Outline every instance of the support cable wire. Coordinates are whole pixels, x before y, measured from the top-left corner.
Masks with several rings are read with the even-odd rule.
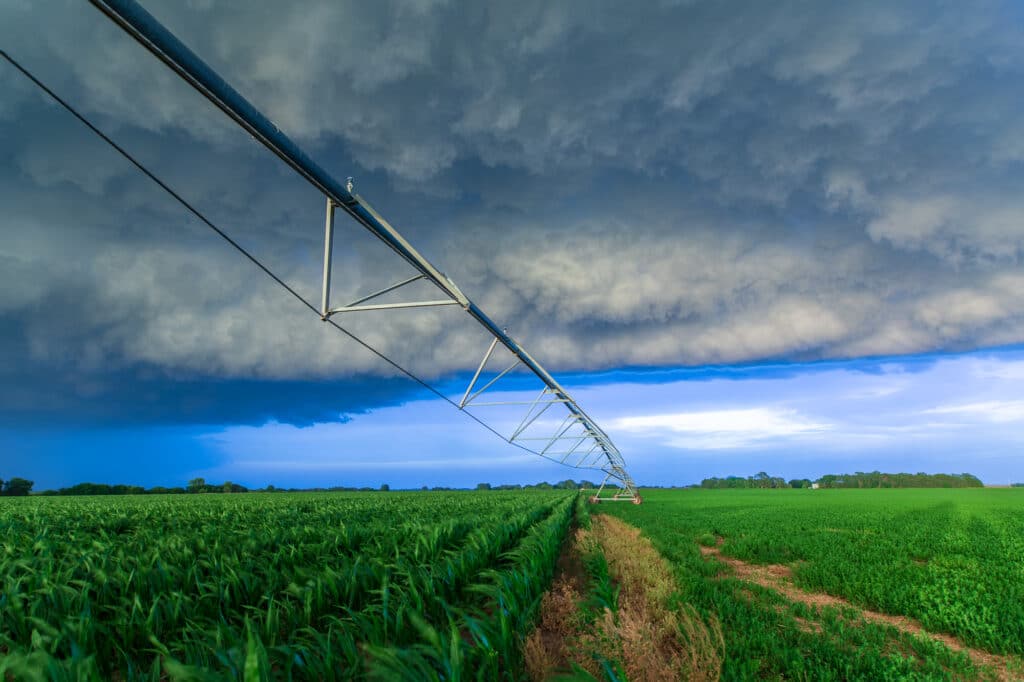
[[[511,436],[507,436],[466,410],[464,405],[457,402],[379,350],[329,318],[325,318],[324,314],[254,255],[215,224],[201,211],[187,201],[152,171],[146,167],[119,144],[93,124],[70,103],[58,95],[20,63],[1,48],[0,55],[15,69],[96,135],[110,146],[140,172],[155,183],[179,204],[196,217],[232,248],[240,253],[289,294],[325,322],[384,361],[389,366],[445,401],[488,431],[507,443],[526,453],[563,465],[572,451],[561,453],[562,459],[547,454],[551,444],[542,451],[532,450],[515,439],[521,429]],[[587,455],[575,467],[603,471],[607,474],[594,500],[597,500],[607,480],[616,474],[595,463],[582,467]],[[634,495],[632,480],[624,480],[628,492],[639,505],[639,498]],[[489,383],[493,383],[506,374],[507,370]]]
[[[515,356],[555,394],[565,399],[565,407],[592,436],[607,461],[607,466],[599,468],[623,483],[623,491],[609,499],[628,499],[639,505],[641,501],[620,453],[606,433],[571,397],[552,375],[513,338],[460,290],[450,278],[431,263],[406,239],[361,197],[353,192],[351,181],[343,184],[315,162],[270,120],[135,0],[88,0],[95,7],[186,82],[324,194],[328,201],[325,241],[323,303],[321,314],[324,318],[336,313],[379,308],[368,306],[330,310],[328,305],[331,255],[330,251],[333,209],[340,208],[461,306],[472,317]]]
[[[130,153],[102,131],[69,103],[59,96],[4,50],[0,50],[0,55],[32,83],[99,137],[210,229],[264,273],[320,319],[322,314],[317,308],[256,257],[210,220],[199,210],[169,186]],[[332,319],[326,319],[328,324],[382,360],[396,370],[454,407],[503,441],[528,453],[560,464],[559,460],[527,447],[510,439],[475,415],[461,408],[458,403],[427,382]]]

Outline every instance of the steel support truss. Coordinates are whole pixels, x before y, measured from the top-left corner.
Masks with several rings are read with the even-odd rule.
[[[481,401],[477,399],[512,372],[523,368],[532,369],[530,361],[540,367],[502,328],[501,334],[493,334],[491,342],[458,403],[458,409],[492,407],[525,406],[526,412],[511,433],[505,436],[508,442],[520,445],[544,457],[572,467],[595,469],[605,474],[602,484],[591,498],[593,502],[626,500],[639,503],[640,498],[619,451],[607,435],[579,406],[571,396],[546,373],[534,372],[546,385],[532,401]],[[468,311],[470,303],[463,304],[458,297],[461,293],[434,282],[447,298],[371,305],[367,302],[421,280],[432,281],[426,271],[395,283],[339,307],[331,307],[331,285],[333,262],[335,202],[328,197],[326,208],[321,308],[321,317],[325,320],[339,313],[460,305]],[[515,356],[513,362],[487,380],[481,380],[500,342]],[[539,435],[536,426],[552,406],[563,406],[566,413],[553,431]],[[353,193],[353,197],[370,210],[365,200]],[[609,481],[617,484],[616,488],[605,493]],[[352,192],[351,178],[345,188]],[[454,284],[445,276],[445,281],[454,288]]]
[[[479,402],[478,398],[511,372],[524,366],[519,357],[478,388],[478,383],[500,340],[496,336],[492,341],[471,379],[459,403],[460,408],[483,407],[526,406],[526,412],[507,438],[512,443],[519,443],[545,457],[573,467],[597,469],[605,473],[605,477],[591,501],[628,500],[639,503],[640,499],[633,481],[626,470],[623,458],[606,433],[590,418],[567,392],[559,386],[546,385],[532,401],[500,401]],[[532,429],[553,406],[562,406],[566,413],[553,430]],[[609,480],[616,481],[622,486],[609,495],[602,495]]]
[[[326,320],[335,315],[358,312],[459,305],[494,338],[460,402],[460,409],[511,404],[506,402],[486,403],[474,401],[513,369],[524,368],[532,373],[545,385],[508,440],[521,445],[526,441],[543,445],[538,453],[568,465],[599,469],[606,476],[594,499],[641,501],[620,453],[611,440],[539,362],[481,310],[450,279],[427,260],[405,238],[352,189],[351,178],[343,185],[314,161],[236,90],[134,0],[90,0],[90,2],[222,111],[327,197],[321,318]],[[416,275],[339,307],[329,305],[335,209],[341,209],[414,268]],[[375,299],[421,279],[432,284],[441,292],[438,299],[398,303],[369,303]],[[475,387],[499,342],[516,358],[513,364],[479,388]],[[530,428],[541,423],[541,416],[557,403],[568,412],[555,432],[537,437]],[[614,494],[605,495],[605,487],[611,481],[618,485]]]

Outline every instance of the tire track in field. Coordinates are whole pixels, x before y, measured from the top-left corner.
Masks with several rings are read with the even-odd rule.
[[[715,559],[731,568],[735,577],[776,591],[789,600],[816,607],[850,608],[856,610],[865,621],[889,625],[904,633],[927,637],[940,643],[955,651],[966,653],[975,665],[990,668],[1001,682],[1024,681],[1024,664],[1019,658],[995,654],[979,649],[970,647],[952,635],[927,631],[918,621],[904,616],[896,616],[862,608],[845,599],[821,592],[814,592],[797,588],[792,581],[792,569],[788,566],[775,564],[763,565],[754,564],[723,555],[720,550],[723,538],[718,538],[717,546],[713,547],[698,546],[703,557]]]

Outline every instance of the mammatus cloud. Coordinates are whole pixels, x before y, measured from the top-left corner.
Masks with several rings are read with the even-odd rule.
[[[1024,242],[1022,88],[1024,41],[1019,7],[1006,1],[943,6],[913,2],[810,6],[794,2],[651,3],[624,14],[616,3],[518,3],[514,10],[451,2],[309,3],[149,3],[148,8],[338,176],[356,175],[363,193],[492,315],[555,371],[815,359],[966,349],[1024,341],[1021,252]],[[365,379],[392,371],[325,328],[5,67],[0,185],[0,311],[18,372],[58,370],[86,392],[108,372],[144,368],[170,378]],[[17,2],[2,9],[4,47],[79,106],[312,300],[318,298],[322,200],[89,6],[71,2],[57,10]],[[486,343],[452,310],[345,319],[371,343],[428,377],[472,369]],[[373,290],[405,275],[394,258],[350,225],[338,247],[337,297]]]

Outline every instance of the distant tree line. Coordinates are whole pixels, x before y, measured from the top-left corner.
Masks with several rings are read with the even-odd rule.
[[[853,474],[827,475],[818,480],[819,487],[826,488],[956,488],[983,487],[982,481],[969,473],[955,474],[929,474],[921,472],[915,474],[903,473],[888,474],[875,471],[867,473],[857,472]]]
[[[716,489],[752,489],[757,488],[762,489],[796,487],[800,486],[790,486],[783,478],[770,476],[765,472],[759,472],[758,474],[744,478],[735,476],[720,478],[715,477],[702,480],[700,487]]]
[[[743,488],[809,488],[816,484],[820,488],[956,488],[983,487],[982,481],[969,473],[956,474],[898,473],[885,473],[874,471],[849,474],[828,474],[814,481],[807,479],[794,479],[787,482],[783,478],[769,476],[765,471],[746,478],[731,476],[724,478],[709,478],[702,481],[699,487],[710,489]]]
[[[209,484],[202,478],[194,478],[189,481],[187,489],[188,493],[212,493],[216,492],[229,493],[242,493],[249,492],[247,487],[227,481],[220,484]]]
[[[18,477],[14,477],[6,481],[0,478],[0,495],[5,496],[25,496],[29,495],[34,485],[33,481]]]
[[[806,478],[787,480],[762,472],[746,477],[730,476],[722,478],[715,477],[703,479],[699,486],[680,486],[708,489],[757,489],[810,488],[816,484],[820,488],[956,488],[983,487],[982,481],[970,474],[950,474],[858,472],[851,474],[828,474],[814,481]],[[81,483],[73,486],[37,493],[42,496],[179,494],[270,492],[351,492],[390,491],[390,487],[386,482],[378,488],[369,487],[341,486],[306,488],[281,488],[271,485],[250,491],[247,487],[228,481],[221,483],[208,483],[202,478],[194,478],[184,487],[145,487],[121,484]],[[591,481],[566,479],[556,483],[542,482],[534,484],[494,484],[483,482],[476,485],[475,490],[554,490],[595,489],[599,486]],[[28,496],[31,492],[35,482],[22,478],[14,477],[7,481],[0,479],[0,496]],[[466,489],[446,486],[421,486],[421,491],[453,491]],[[1010,487],[1024,487],[1024,483],[1012,483]],[[609,483],[605,486],[615,490],[616,485]]]
[[[102,495],[132,495],[155,494],[189,494],[218,492],[237,493],[248,492],[248,488],[228,481],[220,484],[207,484],[202,477],[190,480],[187,487],[171,487],[155,486],[147,489],[141,486],[118,484],[108,484],[87,482],[64,488],[43,491],[39,494],[45,496],[79,496]]]
[[[577,482],[571,479],[566,479],[556,483],[542,482],[524,485],[518,484],[509,484],[493,485],[489,483],[478,483],[475,490],[549,490],[553,489],[572,490],[583,488],[595,488],[599,486],[589,481],[583,481]],[[610,485],[606,487],[615,487]]]
[[[267,484],[266,488],[251,490],[244,486],[228,481],[221,483],[209,483],[203,478],[195,478],[190,480],[186,486],[172,487],[155,486],[147,489],[141,486],[84,482],[68,487],[38,492],[42,496],[78,496],[176,494],[235,493],[258,492],[366,492],[377,491],[386,492],[392,490],[387,482],[376,488],[370,487],[340,486],[305,488],[282,488]],[[539,490],[593,488],[599,487],[592,482],[567,479],[556,483],[542,482],[534,484],[511,484],[493,485],[489,483],[478,483],[475,490]],[[0,495],[29,495],[34,482],[19,478],[13,478],[6,483],[0,479]],[[466,489],[440,486],[431,487],[423,486],[420,490],[447,491]],[[617,487],[609,483],[608,488]]]
[[[106,495],[169,494],[186,492],[184,488],[156,488],[148,489],[138,486],[118,484],[114,485],[85,482],[68,487],[55,490],[45,490],[38,494],[45,496]]]
[[[493,484],[485,482],[476,484],[474,490],[541,490],[564,489],[597,488],[597,484],[587,481],[576,482],[569,479],[553,484],[549,482],[541,482],[534,484]],[[389,484],[384,483],[379,488],[365,487],[337,486],[313,488],[275,488],[272,484],[266,487],[255,492],[367,492],[376,490],[385,492],[391,490]],[[424,485],[418,489],[424,491],[452,491],[467,490],[467,488],[450,486],[432,486]],[[610,483],[607,487],[615,488]]]

